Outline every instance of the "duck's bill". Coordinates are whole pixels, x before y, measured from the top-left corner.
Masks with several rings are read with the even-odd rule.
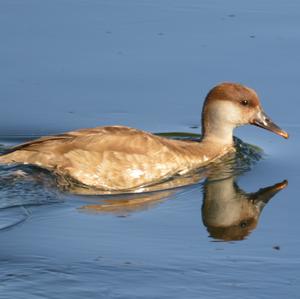
[[[287,139],[289,136],[289,134],[276,125],[265,113],[261,111],[257,115],[251,122],[252,124],[270,131],[283,137]]]
[[[251,195],[251,196],[256,203],[258,202],[262,202],[266,203],[277,193],[282,190],[286,188],[288,184],[288,182],[289,181],[285,180],[281,182],[268,187],[262,188],[256,192]]]

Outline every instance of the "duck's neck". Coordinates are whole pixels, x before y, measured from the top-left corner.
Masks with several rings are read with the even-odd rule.
[[[218,122],[214,121],[210,122],[202,122],[202,141],[211,143],[222,146],[233,146],[233,131],[234,127],[235,126],[218,124]]]
[[[202,140],[211,142],[216,145],[225,146],[233,146],[233,132],[234,128],[238,126],[238,121],[240,118],[240,111],[232,103],[225,101],[216,101],[210,102],[206,99],[205,103],[203,107],[202,116]]]

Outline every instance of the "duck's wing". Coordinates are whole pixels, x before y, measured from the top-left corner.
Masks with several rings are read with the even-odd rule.
[[[96,134],[102,135],[110,131],[114,131],[116,128],[118,132],[123,132],[138,131],[128,127],[114,126],[109,127],[104,127],[86,128],[77,130],[54,135],[46,136],[36,139],[32,141],[26,142],[13,147],[7,150],[5,154],[7,154],[21,149],[28,150],[33,150],[36,148],[41,148],[44,146],[49,144],[49,142],[55,144],[56,141],[61,142],[65,142],[73,140],[78,137],[85,137],[92,136]]]

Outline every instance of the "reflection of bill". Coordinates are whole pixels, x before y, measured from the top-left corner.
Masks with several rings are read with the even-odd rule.
[[[233,177],[227,179],[215,181],[207,181],[204,185],[204,191],[202,211],[202,220],[212,238],[228,241],[231,240],[243,240],[256,226],[261,212],[264,207],[275,194],[286,187],[288,183],[286,180],[268,187],[263,188],[254,193],[246,193],[238,187]]]

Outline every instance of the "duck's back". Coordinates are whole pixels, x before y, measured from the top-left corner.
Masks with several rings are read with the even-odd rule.
[[[44,137],[12,148],[10,152],[0,157],[0,163],[16,163],[31,164],[55,171],[58,175],[68,176],[83,184],[107,190],[125,190],[155,183],[179,172],[183,172],[193,167],[193,146],[188,146],[183,142],[165,139],[146,132],[126,127],[114,126],[110,127],[99,127],[91,129],[84,129],[54,136]]]

